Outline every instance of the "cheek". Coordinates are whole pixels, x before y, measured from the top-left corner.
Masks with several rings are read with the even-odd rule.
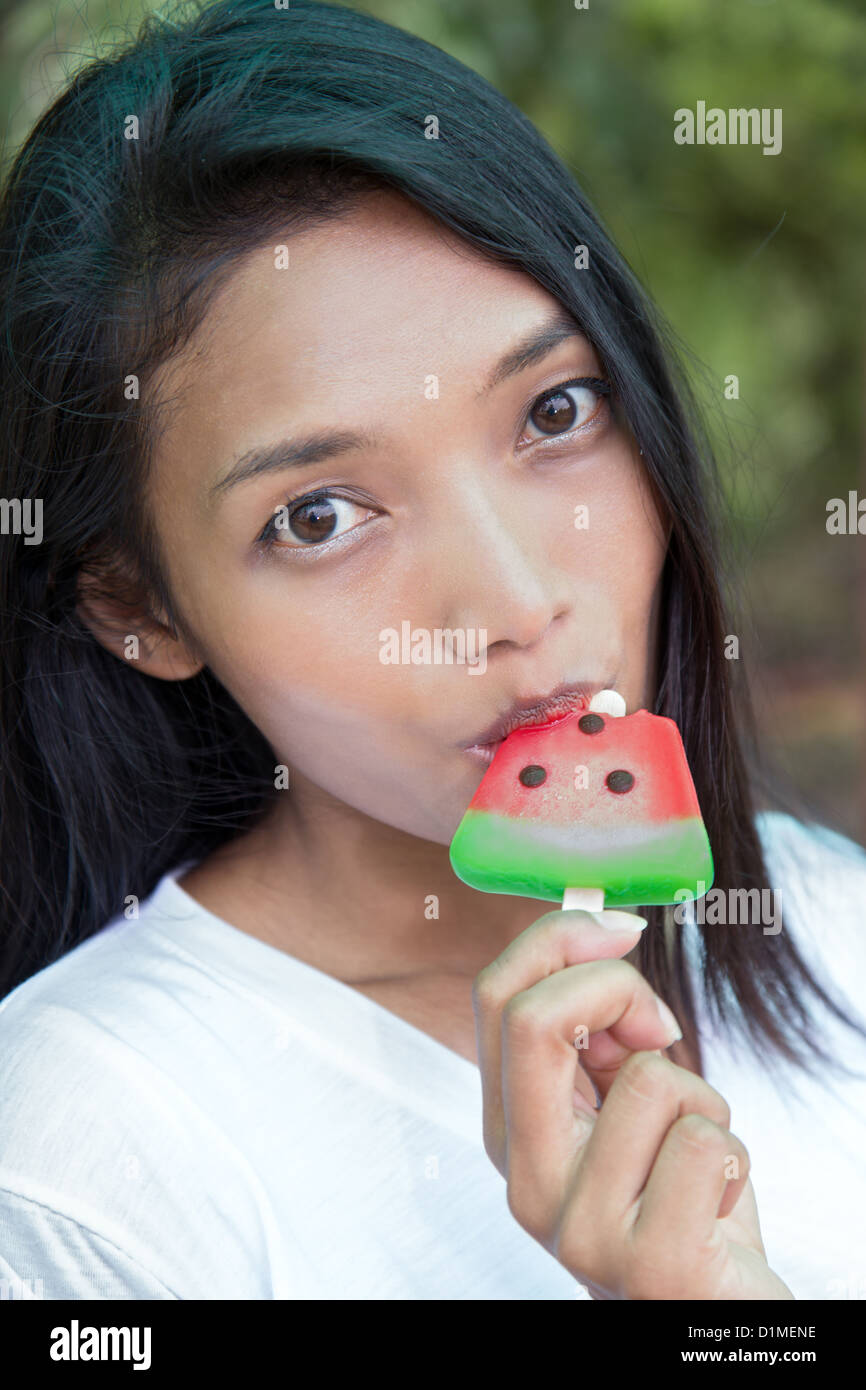
[[[620,456],[606,472],[604,482],[595,498],[590,523],[596,530],[595,559],[604,566],[606,579],[612,591],[620,597],[624,616],[635,609],[648,611],[662,570],[667,549],[666,523],[660,511],[655,492],[641,464],[629,456]]]
[[[437,706],[438,668],[381,664],[378,658],[379,644],[352,634],[355,648],[340,644],[339,635],[321,628],[318,638],[285,626],[277,637],[268,623],[264,631],[249,624],[242,639],[235,640],[222,663],[211,668],[273,749],[274,765],[286,763],[292,771],[336,800],[392,827],[446,844],[456,823],[457,810],[466,798],[455,768],[449,766],[445,778],[441,773],[441,749],[432,740],[418,739],[418,731]]]
[[[393,742],[399,738],[400,723],[416,713],[427,674],[424,668],[384,665],[380,659],[380,631],[391,622],[390,611],[403,615],[412,610],[369,578],[349,575],[350,564],[307,575],[280,565],[279,557],[271,564],[234,574],[186,576],[193,627],[201,636],[207,665],[273,746],[287,754],[304,752],[304,741],[320,739],[332,748],[348,742],[375,742],[381,732]]]
[[[626,490],[628,543],[621,547],[619,572],[616,579],[624,648],[628,659],[629,679],[634,681],[635,698],[642,701],[651,697],[647,682],[654,680],[654,648],[657,632],[659,587],[668,544],[666,525],[655,499],[655,493],[642,469],[636,467]]]
[[[552,503],[551,498],[527,493],[526,506],[536,528],[550,520],[552,505],[556,506],[557,525],[546,527],[550,556],[561,573],[571,576],[575,598],[580,598],[580,620],[583,625],[608,627],[635,638],[641,625],[648,621],[667,549],[665,526],[656,503],[654,491],[639,458],[626,441],[620,439],[600,452],[585,469],[564,476]]]
[[[378,660],[378,622],[370,618],[355,621],[346,600],[335,614],[305,606],[288,584],[281,600],[267,604],[245,601],[237,594],[210,626],[209,665],[245,708],[251,705],[277,713],[300,714],[303,703],[305,716],[347,703],[360,712],[367,706],[374,708],[386,692],[382,666]]]

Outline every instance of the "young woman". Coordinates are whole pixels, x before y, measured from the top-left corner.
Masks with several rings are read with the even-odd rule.
[[[477,75],[418,38],[346,8],[294,0],[289,10],[243,0],[172,21],[151,19],[129,50],[86,68],[39,122],[10,172],[0,228],[3,496],[41,511],[41,533],[3,537],[0,1276],[46,1298],[773,1299],[847,1297],[863,1278],[864,1026],[849,1009],[866,984],[866,854],[847,840],[759,803],[746,693],[726,652],[712,462],[660,323],[564,166],[522,114]],[[647,908],[643,915],[546,910],[538,900],[473,892],[451,870],[447,847],[504,731],[584,704],[604,687],[680,726],[714,854],[717,891],[778,890],[784,922]],[[383,662],[381,635],[400,626],[475,634],[483,663]]]

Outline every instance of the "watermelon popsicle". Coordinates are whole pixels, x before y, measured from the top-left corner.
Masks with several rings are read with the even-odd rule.
[[[628,716],[619,693],[606,691],[594,697],[587,709],[574,711],[549,723],[517,728],[500,744],[450,844],[450,861],[458,878],[480,891],[544,899],[589,909],[668,904],[701,897],[712,885],[715,866],[679,731],[674,720],[640,710]]]

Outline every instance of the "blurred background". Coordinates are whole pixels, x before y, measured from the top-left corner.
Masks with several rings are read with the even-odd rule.
[[[866,844],[866,505],[862,534],[828,534],[829,499],[866,500],[866,111],[866,2],[854,0],[591,0],[583,10],[564,0],[369,0],[357,7],[432,41],[481,73],[525,111],[573,171],[620,249],[675,331],[717,446],[729,499],[739,588],[748,598],[748,610],[734,626],[753,687],[761,727],[780,773],[795,787],[805,811]],[[0,125],[4,169],[44,108],[84,61],[122,41],[152,6],[144,0],[0,0]],[[783,109],[782,152],[765,156],[760,145],[676,145],[674,111],[709,106]],[[725,377],[739,378],[739,399],[725,399]]]

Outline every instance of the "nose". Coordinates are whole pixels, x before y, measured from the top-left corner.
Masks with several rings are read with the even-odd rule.
[[[494,500],[488,486],[483,497],[460,509],[464,517],[471,514],[471,526],[455,526],[451,520],[445,551],[440,553],[440,562],[453,585],[448,627],[485,629],[487,652],[498,643],[526,649],[539,641],[553,623],[568,612],[572,602],[566,574],[557,567],[552,557],[548,530],[533,526],[533,519],[515,505],[514,497]]]

